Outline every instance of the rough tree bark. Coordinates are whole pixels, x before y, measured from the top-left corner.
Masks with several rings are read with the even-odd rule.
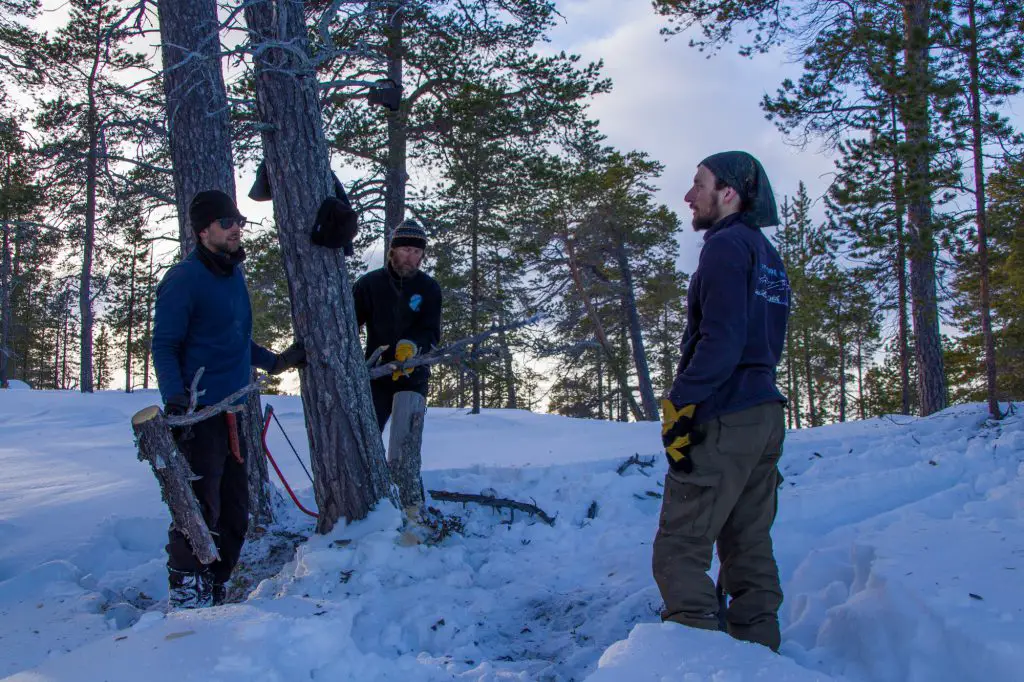
[[[313,246],[308,235],[320,202],[334,192],[315,74],[310,61],[303,2],[294,0],[265,0],[246,4],[245,15],[254,47],[256,101],[270,186],[288,190],[274,192],[273,208],[292,302],[293,327],[307,348],[309,366],[300,372],[302,398],[307,424],[316,498],[319,508],[317,531],[326,534],[340,518],[363,519],[378,501],[391,495],[390,476],[369,393],[369,378],[359,341],[349,276],[342,252]]]
[[[169,141],[179,225],[180,255],[184,258],[195,246],[195,236],[188,220],[188,205],[197,192],[216,189],[235,197],[228,101],[220,63],[220,42],[216,0],[158,0]],[[247,400],[242,429],[248,452],[259,454],[249,458],[250,512],[254,519],[266,524],[273,520],[273,504],[264,491],[272,490],[265,464],[259,428],[252,426],[262,423],[262,411],[258,394],[252,394]]]
[[[903,0],[904,21],[906,33],[905,54],[907,92],[903,102],[903,118],[908,151],[906,196],[908,225],[911,241],[909,250],[912,315],[917,363],[919,395],[922,415],[929,415],[945,408],[947,402],[946,383],[939,325],[935,265],[935,240],[933,235],[930,167],[931,153],[929,100],[932,80],[929,61],[929,36],[931,0]]]
[[[219,26],[216,0],[158,0],[157,5],[160,25],[164,91],[167,101],[167,121],[178,217],[181,257],[187,255],[195,247],[195,237],[188,221],[188,204],[198,191],[217,189],[235,197],[228,102],[221,68]]]

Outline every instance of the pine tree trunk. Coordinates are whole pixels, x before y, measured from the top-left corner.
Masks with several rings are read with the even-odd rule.
[[[407,172],[407,139],[406,120],[408,115],[406,102],[403,96],[399,111],[386,110],[387,126],[387,167],[385,171],[385,258],[390,246],[390,233],[401,223],[405,216]],[[404,13],[401,7],[389,7],[385,10],[391,14],[386,31],[387,42],[385,51],[388,77],[401,89],[403,85],[404,57],[405,51],[403,30],[404,26]]]
[[[221,67],[219,25],[216,0],[158,0],[164,90],[167,101],[168,130],[179,227],[180,255],[184,258],[195,246],[195,235],[188,219],[188,205],[199,191],[220,190],[235,199],[229,108]],[[262,412],[258,394],[250,394],[242,423],[262,424]],[[263,453],[262,444],[254,427],[242,429],[248,453]],[[260,489],[271,485],[264,466]],[[260,509],[257,513],[263,515],[271,513],[269,509]],[[149,300],[153,297],[150,285]]]
[[[83,393],[91,393],[93,389],[93,347],[92,343],[93,321],[92,294],[92,274],[97,206],[99,126],[96,105],[95,83],[102,51],[101,46],[97,44],[92,73],[88,82],[88,109],[86,123],[88,130],[88,149],[86,161],[86,185],[85,226],[82,266],[79,287],[79,302],[81,326],[80,331],[80,388]]]
[[[977,11],[975,0],[969,0],[968,5],[970,32],[970,50],[969,55],[970,89],[975,186],[976,214],[976,225],[978,234],[979,288],[983,343],[984,347],[987,401],[990,415],[993,419],[1001,419],[1001,414],[997,397],[997,370],[995,356],[994,336],[992,331],[987,232],[986,200],[984,167],[982,121],[978,46]]]
[[[804,361],[808,392],[809,408],[808,414],[811,427],[819,426],[818,417],[815,402],[814,379],[810,354],[809,350],[810,346],[808,335],[806,330],[803,331],[803,347]]]
[[[621,301],[625,314],[643,409],[647,421],[659,421],[658,405],[651,379],[648,361],[642,333],[641,322],[638,310],[634,288],[633,275],[624,244],[619,242],[616,254],[621,280],[622,292]]]
[[[792,338],[792,323],[787,325],[786,336],[786,363],[788,395],[787,408],[789,420],[788,424],[790,428],[800,428],[799,411],[799,389],[795,374],[794,352]]]
[[[605,416],[605,407],[604,402],[605,398],[604,385],[604,365],[602,358],[601,351],[599,350],[594,354],[596,355],[597,377],[597,385],[598,419],[604,420]]]
[[[910,285],[919,389],[922,415],[927,416],[945,408],[947,399],[937,300],[935,264],[935,244],[931,213],[933,184],[930,175],[931,148],[929,99],[932,81],[929,59],[930,0],[903,0],[906,35],[905,59],[907,76],[906,96],[904,102],[904,126],[908,142],[907,187],[908,224],[910,231]]]
[[[292,319],[297,338],[305,342],[309,366],[300,372],[302,398],[307,424],[316,498],[319,509],[317,532],[328,533],[339,519],[363,519],[379,501],[391,495],[390,476],[370,396],[369,379],[357,329],[349,275],[341,251],[313,246],[307,233],[323,198],[333,195],[333,180],[322,122],[315,70],[310,62],[302,0],[269,0],[245,6],[245,16],[254,44],[265,46],[254,58],[257,113],[262,127],[262,140],[271,187],[278,187],[273,206],[292,305]],[[287,51],[273,45],[290,45]]]
[[[509,346],[507,334],[504,328],[506,323],[504,299],[502,285],[502,270],[500,264],[495,268],[496,278],[496,288],[499,303],[498,308],[499,340],[502,350],[505,379],[506,397],[505,405],[507,409],[515,409],[518,405],[513,359]]]
[[[863,376],[863,338],[858,335],[857,351],[858,399],[859,415],[861,420],[865,420],[866,416],[864,395]]]
[[[899,142],[898,137],[896,102],[894,97],[891,102],[894,174],[893,179],[893,190],[897,240],[896,269],[898,292],[897,310],[900,369],[901,404],[902,414],[909,415],[911,402],[910,385],[909,329],[908,321],[907,260],[906,238],[904,223],[906,209],[904,197],[905,191],[901,160],[897,148]]]
[[[840,391],[839,422],[846,422],[847,400],[846,375],[845,371],[846,367],[846,358],[847,352],[845,336],[841,324],[838,333],[839,359],[839,383]]]
[[[11,321],[12,317],[11,306],[11,254],[10,223],[3,219],[0,223],[0,278],[0,389],[9,388],[9,370],[13,344],[11,337]]]
[[[146,316],[143,356],[144,369],[143,374],[143,390],[149,389],[150,361],[150,355],[149,348],[151,347],[152,339],[153,295],[153,247],[150,245],[149,254],[149,269],[147,281]]]
[[[134,252],[133,251],[132,264],[130,275],[129,298],[127,320],[126,345],[125,350],[125,393],[132,393],[133,361],[133,351],[134,339],[133,335],[135,318],[134,308],[135,298],[135,276],[136,270],[135,265],[136,261]]]
[[[246,463],[248,480],[250,525],[249,533],[257,532],[258,527],[265,527],[274,523],[274,510],[281,499],[281,493],[270,482],[266,459],[262,442],[262,430],[263,420],[253,420],[250,415],[259,413],[261,408],[259,394],[253,391],[248,396],[240,424],[240,429],[247,443],[255,442],[259,444],[256,450],[248,450]],[[252,382],[257,379],[257,373],[253,371],[251,377]]]
[[[480,275],[479,270],[479,243],[480,209],[478,200],[474,197],[469,226],[471,238],[470,307],[471,335],[476,336],[479,332]],[[472,376],[472,414],[479,414],[481,409],[481,373],[479,369]],[[472,346],[471,351],[471,356],[476,352],[476,346]]]
[[[235,186],[231,156],[231,136],[227,96],[221,69],[219,26],[216,0],[157,0],[163,64],[163,82],[167,105],[167,122],[179,227],[180,254],[183,258],[195,247],[195,236],[188,222],[188,206],[195,194],[205,190],[221,190],[234,198]]]

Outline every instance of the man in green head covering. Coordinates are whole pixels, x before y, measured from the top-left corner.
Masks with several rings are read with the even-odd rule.
[[[693,228],[705,233],[698,266],[691,278],[687,298],[687,325],[681,344],[681,358],[671,390],[663,402],[662,440],[669,465],[658,532],[654,543],[653,572],[665,603],[662,618],[705,630],[719,628],[719,605],[713,581],[707,575],[716,543],[721,562],[723,583],[730,596],[723,618],[729,633],[736,638],[756,642],[775,650],[781,645],[777,613],[783,601],[770,533],[775,516],[780,458],[784,436],[784,398],[775,384],[775,371],[782,352],[789,312],[790,289],[782,261],[760,228],[779,223],[770,183],[760,163],[746,152],[725,152],[708,157],[698,166],[693,185],[684,197],[693,212]]]

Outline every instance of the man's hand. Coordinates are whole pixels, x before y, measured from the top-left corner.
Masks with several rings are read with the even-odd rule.
[[[297,341],[277,356],[274,366],[271,370],[270,374],[277,375],[291,369],[301,369],[307,367],[306,357],[306,353],[303,342]]]
[[[663,416],[662,423],[662,439],[667,459],[672,469],[686,473],[693,472],[693,463],[689,456],[691,447],[703,441],[704,434],[694,430],[693,417],[696,407],[695,403],[677,407],[668,399],[662,399]]]
[[[190,405],[190,401],[188,395],[183,393],[172,396],[166,401],[164,409],[164,414],[168,416],[180,416],[186,414]]]
[[[406,339],[402,339],[396,344],[395,359],[398,362],[404,362],[412,358],[417,355],[418,349],[415,343]],[[414,370],[414,368],[407,368],[403,370],[393,371],[392,378],[395,382],[403,375],[410,375]]]

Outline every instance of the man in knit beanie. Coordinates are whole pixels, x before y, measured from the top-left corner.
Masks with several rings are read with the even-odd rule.
[[[156,291],[152,348],[153,362],[166,413],[180,415],[190,409],[217,404],[249,383],[253,365],[274,375],[305,366],[305,349],[299,341],[278,355],[252,340],[252,314],[249,295],[241,265],[246,255],[241,243],[245,221],[230,196],[220,190],[199,191],[190,204],[189,219],[197,240],[194,250],[167,271]],[[166,548],[169,586],[169,605],[173,608],[197,608],[222,603],[226,597],[226,585],[239,558],[248,528],[248,481],[245,459],[262,453],[247,453],[234,413],[219,413],[176,433],[177,446],[198,478],[191,483],[204,518],[214,535],[220,559],[207,567],[196,557],[186,536],[172,524]],[[189,394],[196,375],[200,375],[195,395]]]
[[[370,357],[378,347],[388,347],[381,357],[382,362],[405,361],[438,345],[440,338],[442,297],[440,287],[434,279],[420,270],[427,244],[427,234],[417,222],[410,219],[402,222],[392,232],[385,266],[364,275],[355,282],[353,293],[358,325],[367,329],[366,358]],[[391,414],[394,395],[402,391],[414,391],[426,397],[430,372],[427,365],[396,372],[371,382],[371,392],[378,424],[382,432]]]

